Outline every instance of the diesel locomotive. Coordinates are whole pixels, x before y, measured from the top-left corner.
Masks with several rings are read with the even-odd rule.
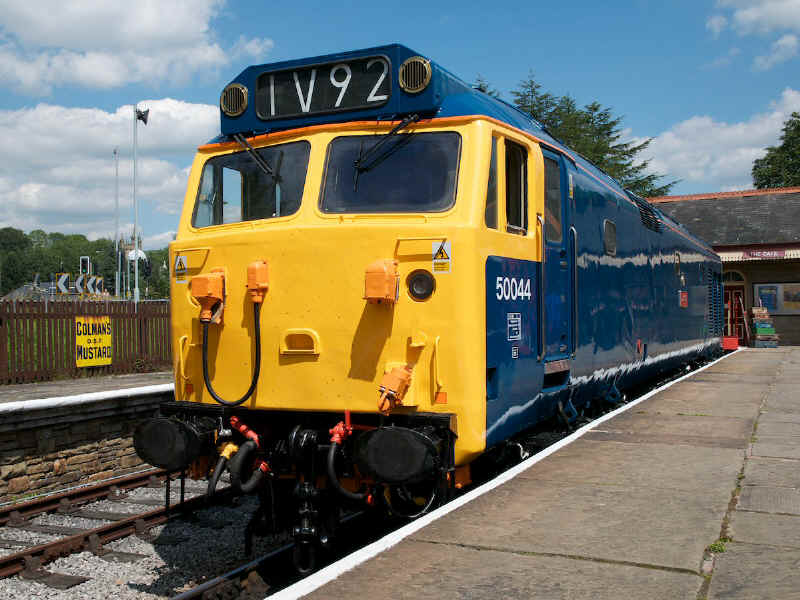
[[[542,125],[508,104],[466,84],[433,61],[400,44],[249,67],[221,91],[221,135],[197,149],[175,241],[170,244],[171,331],[176,397],[136,430],[135,447],[147,463],[209,479],[209,494],[227,469],[234,488],[263,497],[250,531],[259,533],[277,506],[290,518],[298,545],[308,553],[329,542],[341,506],[351,503],[380,504],[401,515],[419,515],[470,481],[470,463],[525,429],[554,417],[569,421],[589,406],[618,401],[622,390],[722,349],[721,262],[708,245],[547,133]]]

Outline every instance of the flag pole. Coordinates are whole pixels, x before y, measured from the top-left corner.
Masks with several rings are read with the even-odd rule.
[[[136,195],[137,156],[137,132],[138,110],[137,104],[134,102],[133,109],[133,193],[134,215],[134,301],[134,305],[137,306],[139,301],[139,276],[138,263],[139,254],[138,239],[138,205]]]

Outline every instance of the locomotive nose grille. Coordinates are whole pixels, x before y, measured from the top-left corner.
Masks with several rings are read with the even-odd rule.
[[[431,68],[428,60],[418,56],[414,56],[404,61],[399,70],[399,84],[402,89],[409,93],[418,93],[425,89],[430,81],[431,77]]]
[[[246,110],[248,102],[248,97],[247,88],[240,84],[231,84],[223,90],[220,99],[220,106],[225,115],[232,117],[239,116]]]

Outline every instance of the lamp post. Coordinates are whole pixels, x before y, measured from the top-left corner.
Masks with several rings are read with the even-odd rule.
[[[139,296],[139,271],[138,267],[139,251],[138,220],[138,205],[136,195],[137,155],[137,124],[140,119],[146,126],[148,119],[149,109],[140,111],[135,103],[133,106],[133,197],[134,211],[134,276],[135,280],[134,287],[134,304],[138,306]]]
[[[119,184],[118,180],[119,176],[118,148],[114,148],[113,152],[115,163],[115,243],[116,261],[115,284],[115,298],[118,298],[120,294],[120,286],[121,264],[119,245]]]

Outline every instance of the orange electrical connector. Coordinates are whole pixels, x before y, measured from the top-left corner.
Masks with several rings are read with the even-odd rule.
[[[381,303],[394,304],[397,300],[399,292],[399,284],[398,261],[394,259],[382,259],[372,263],[366,268],[365,275],[365,287],[364,298],[370,303]]]
[[[192,296],[197,300],[201,307],[200,316],[200,321],[209,322],[212,320],[212,312],[216,305],[224,300],[224,273],[221,271],[213,271],[209,273],[192,277],[190,284]]]
[[[380,396],[378,403],[379,411],[387,415],[395,405],[402,404],[402,400],[410,386],[412,373],[412,368],[407,365],[400,367],[395,367],[389,372],[384,374],[379,388]]]
[[[268,265],[266,261],[258,260],[249,264],[247,268],[247,287],[253,303],[262,303],[269,288],[269,280]]]

